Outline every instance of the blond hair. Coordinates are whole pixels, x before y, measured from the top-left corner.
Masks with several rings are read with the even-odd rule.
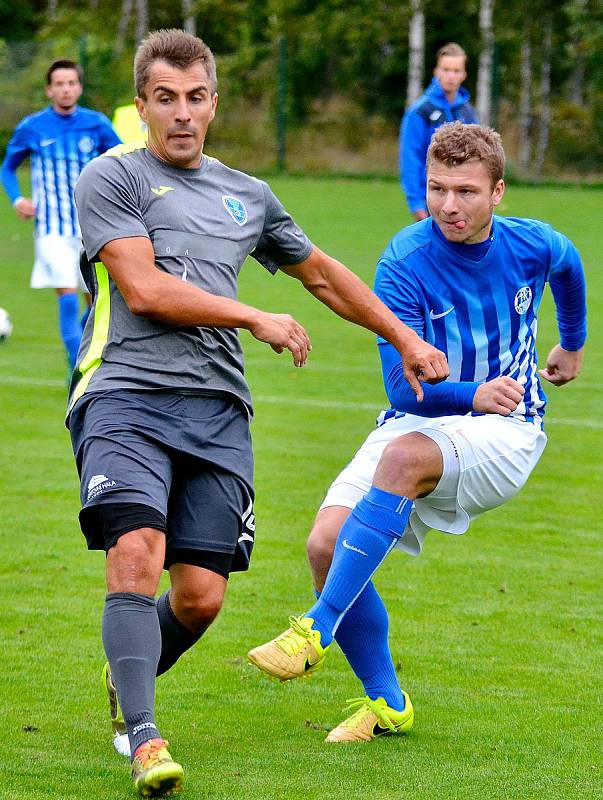
[[[466,51],[458,44],[454,42],[449,42],[438,49],[435,58],[436,67],[437,67],[441,58],[446,57],[460,57],[464,58],[466,64],[468,57]]]

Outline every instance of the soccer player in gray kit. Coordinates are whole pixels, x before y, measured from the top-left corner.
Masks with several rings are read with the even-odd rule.
[[[264,182],[232,169],[203,153],[204,138],[218,106],[214,55],[201,40],[177,29],[150,33],[137,50],[134,66],[138,112],[148,127],[148,142],[118,146],[86,167],[76,187],[77,207],[89,265],[86,278],[94,300],[82,341],[70,393],[68,421],[81,483],[81,525],[90,549],[106,550],[107,593],[103,617],[103,642],[108,660],[103,672],[110,700],[116,748],[131,755],[133,783],[142,796],[163,796],[181,789],[183,768],[172,759],[154,720],[154,681],[199,639],[220,611],[230,572],[247,569],[254,540],[253,460],[249,427],[252,407],[237,330],[243,327],[278,353],[290,350],[295,366],[304,366],[311,346],[305,330],[292,316],[265,312],[236,301],[238,273],[250,253],[269,273],[286,272],[337,314],[382,336],[397,348],[418,398],[423,396],[420,381],[436,382],[448,376],[446,358],[398,320],[352,272],[313,245]],[[169,569],[171,588],[156,601],[155,596],[163,568]]]

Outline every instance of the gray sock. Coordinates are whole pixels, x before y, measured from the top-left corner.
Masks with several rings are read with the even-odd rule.
[[[195,644],[204,633],[206,628],[194,634],[180,622],[175,615],[169,601],[169,591],[167,591],[157,600],[157,611],[161,632],[161,653],[157,669],[157,676],[169,670],[182,654]]]
[[[107,593],[103,617],[103,642],[119,697],[129,737],[132,757],[139,746],[149,739],[161,737],[154,720],[155,681],[161,646],[161,636],[155,600],[151,597],[136,593]]]

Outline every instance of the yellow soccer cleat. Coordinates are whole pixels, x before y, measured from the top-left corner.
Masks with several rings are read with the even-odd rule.
[[[354,713],[328,734],[325,741],[330,743],[337,742],[368,742],[381,735],[401,734],[410,730],[413,724],[414,716],[413,706],[407,693],[403,692],[405,700],[405,708],[401,711],[390,708],[382,697],[372,700],[367,696],[360,698],[349,700],[347,710],[354,710]]]
[[[116,688],[113,681],[109,663],[107,661],[103,668],[101,677],[103,685],[106,689],[109,701],[111,722],[113,734],[113,744],[116,751],[121,755],[126,757],[130,757],[130,747],[128,735],[121,708],[119,702]]]
[[[248,661],[265,673],[282,681],[286,681],[312,674],[323,662],[329,646],[322,647],[320,643],[320,632],[312,628],[313,618],[289,616],[289,620],[291,627],[275,639],[265,644],[251,650],[248,654]]]
[[[132,765],[132,776],[135,788],[143,798],[161,797],[173,795],[180,791],[183,785],[184,772],[182,766],[174,761],[166,748],[170,745],[165,739],[156,738],[148,741],[137,748]]]

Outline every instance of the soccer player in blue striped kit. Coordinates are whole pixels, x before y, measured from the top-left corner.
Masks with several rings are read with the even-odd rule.
[[[82,71],[72,60],[57,60],[49,67],[46,77],[46,93],[52,103],[49,107],[26,117],[20,122],[8,144],[1,174],[3,185],[19,217],[25,220],[35,218],[35,261],[31,279],[31,288],[54,288],[57,294],[60,332],[70,367],[74,368],[86,315],[80,320],[78,289],[86,291],[79,269],[81,244],[73,191],[81,170],[88,162],[121,142],[106,116],[77,104],[82,92]],[[32,199],[22,196],[16,170],[28,156],[31,163]]]
[[[318,600],[300,617],[290,617],[290,628],[275,639],[250,651],[249,660],[263,671],[284,681],[312,673],[321,665],[334,638],[364,687],[364,696],[351,702],[351,715],[326,736],[328,742],[369,741],[382,734],[407,732],[415,717],[410,699],[399,684],[388,643],[388,613],[370,578],[394,546],[418,556],[429,528],[452,534],[463,534],[474,517],[511,499],[525,483],[547,444],[543,424],[546,400],[539,378],[561,387],[579,374],[586,335],[585,279],[579,254],[570,240],[540,221],[492,215],[504,195],[504,151],[498,133],[483,126],[454,122],[436,130],[427,157],[428,201],[431,217],[398,232],[378,262],[375,292],[400,319],[447,355],[451,377],[440,385],[426,386],[424,400],[418,404],[403,376],[400,358],[388,342],[378,339],[384,381],[391,408],[380,416],[377,427],[328,490],[308,540],[308,553]],[[538,370],[535,346],[538,307],[548,281],[556,305],[560,342],[550,351],[545,368]]]

